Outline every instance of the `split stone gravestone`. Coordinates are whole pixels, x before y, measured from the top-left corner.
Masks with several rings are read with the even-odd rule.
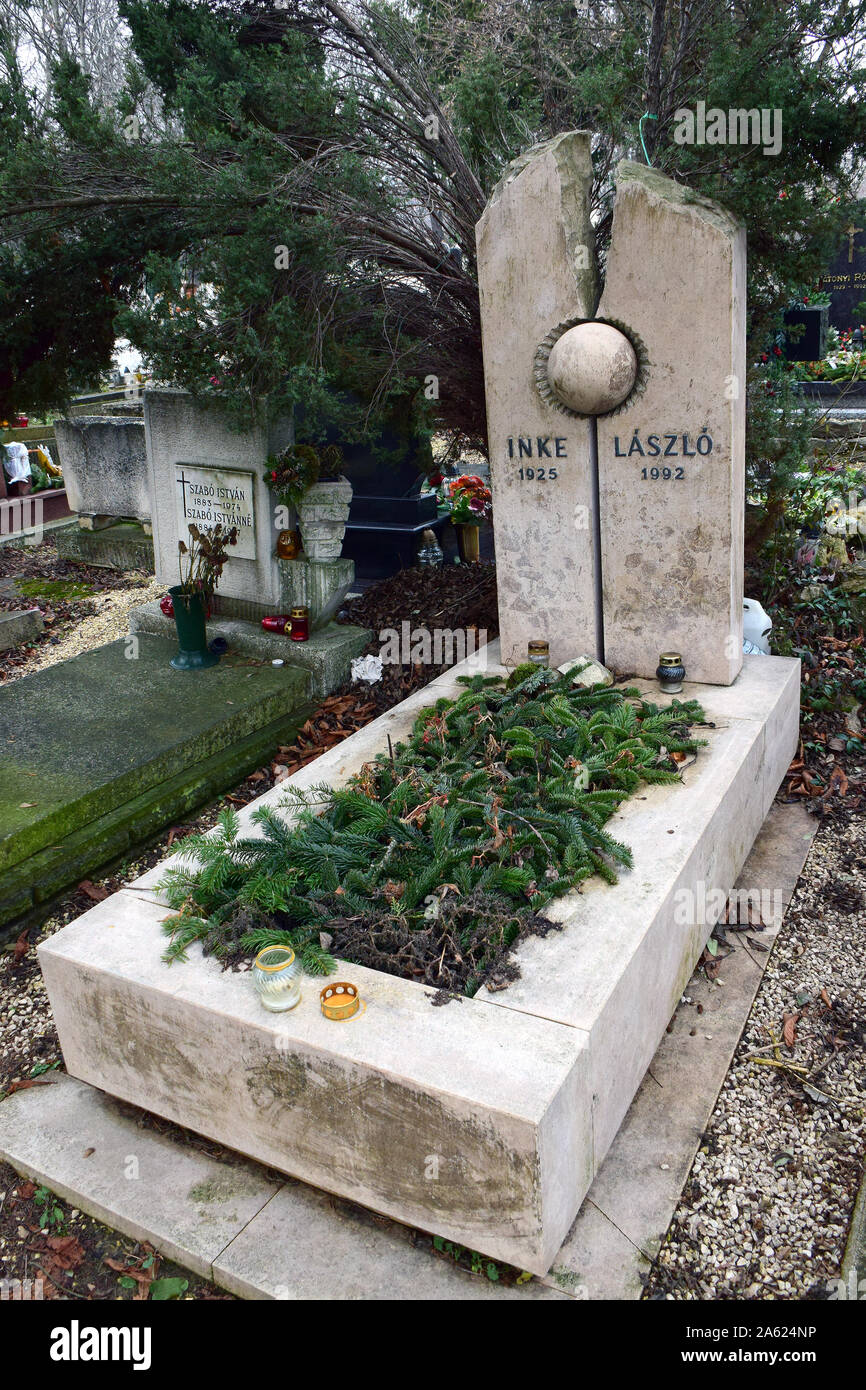
[[[547,639],[554,665],[584,651],[625,672],[651,677],[665,650],[681,651],[691,680],[722,685],[732,684],[742,665],[742,552],[744,501],[745,231],[727,211],[648,168],[625,161],[617,169],[613,229],[603,296],[599,302],[593,225],[589,213],[592,172],[588,132],[566,132],[510,164],[477,227],[491,473],[496,521],[502,648],[506,662],[524,661],[529,639]]]

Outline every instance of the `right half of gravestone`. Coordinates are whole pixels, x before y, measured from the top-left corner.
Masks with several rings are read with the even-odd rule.
[[[598,420],[598,449],[605,660],[619,672],[652,677],[662,652],[680,652],[691,680],[727,686],[735,679],[742,665],[743,536],[745,451],[745,231],[729,212],[649,168],[626,161],[618,167],[611,245],[598,317],[615,322],[641,347],[643,387],[619,413]]]

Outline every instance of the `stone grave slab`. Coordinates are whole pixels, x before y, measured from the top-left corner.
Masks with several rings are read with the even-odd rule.
[[[85,860],[88,870],[122,852],[132,841],[160,828],[182,809],[190,809],[254,768],[303,721],[309,676],[295,667],[235,665],[229,658],[207,672],[178,672],[169,665],[177,644],[152,636],[117,641],[41,670],[0,690],[0,922],[41,901],[75,878]]]
[[[164,907],[156,886],[171,859],[43,943],[39,954],[67,1065],[71,1074],[336,1194],[541,1274],[562,1243],[673,1012],[715,920],[679,922],[671,911],[674,893],[730,890],[797,744],[799,663],[779,658],[749,657],[738,681],[730,687],[690,687],[717,726],[681,786],[654,787],[622,806],[615,830],[634,850],[635,864],[614,889],[569,894],[556,905],[564,929],[522,956],[523,976],[506,992],[433,1008],[426,988],[346,963],[345,975],[359,984],[368,1010],[345,1026],[330,1024],[319,1013],[315,980],[304,981],[302,1005],[285,1016],[265,1014],[248,980],[191,951],[187,965],[162,963]],[[494,669],[495,650],[485,649],[327,753],[293,779],[298,786],[326,780],[338,786],[409,727],[421,706],[459,689],[456,677],[476,669]],[[277,787],[255,804],[277,806],[283,791]]]

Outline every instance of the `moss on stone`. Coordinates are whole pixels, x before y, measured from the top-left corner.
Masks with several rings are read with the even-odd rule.
[[[54,601],[65,601],[92,596],[96,591],[93,586],[75,580],[52,580],[40,578],[34,578],[23,580],[18,580],[16,586],[19,593],[24,597],[43,598]]]

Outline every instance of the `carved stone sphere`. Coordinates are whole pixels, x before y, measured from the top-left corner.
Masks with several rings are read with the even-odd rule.
[[[581,415],[600,415],[616,409],[628,396],[634,387],[638,370],[636,353],[629,339],[617,328],[605,323],[587,322],[567,329],[551,348],[547,369],[548,377],[553,392],[562,403]]]

